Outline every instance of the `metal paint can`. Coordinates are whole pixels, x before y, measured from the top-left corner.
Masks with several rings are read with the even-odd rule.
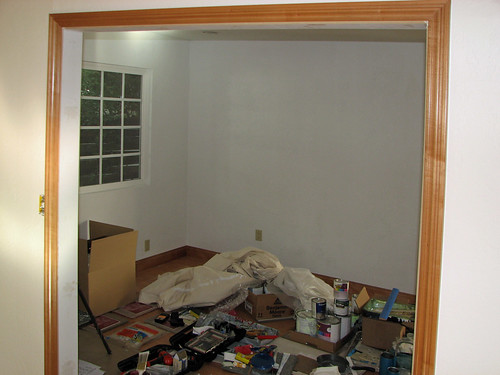
[[[326,298],[317,297],[316,298],[312,298],[311,303],[311,309],[313,317],[319,320],[324,319],[326,316]]]
[[[345,337],[350,333],[351,329],[351,316],[349,315],[347,316],[337,316],[337,317],[340,321],[340,339],[342,339]]]
[[[331,315],[327,315],[324,319],[317,321],[317,337],[326,341],[333,342],[338,342],[340,339],[340,319],[336,317]]]
[[[333,283],[334,295],[335,298],[344,299],[349,299],[349,281],[344,280],[340,279],[335,279]]]
[[[296,327],[296,331],[302,333],[307,334],[311,336],[316,336],[317,332],[317,326],[316,319],[312,315],[311,310],[299,310],[295,312]]]
[[[335,279],[333,283],[334,295],[334,305],[333,307],[335,315],[347,316],[349,313],[349,281],[344,280],[340,279]]]
[[[333,311],[335,315],[342,316],[347,316],[349,313],[349,299],[341,299],[335,298],[334,301]]]

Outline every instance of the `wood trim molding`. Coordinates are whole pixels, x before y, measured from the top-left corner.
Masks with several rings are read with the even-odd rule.
[[[414,22],[427,24],[426,102],[424,160],[417,307],[416,336],[414,358],[414,374],[434,374],[436,350],[443,230],[446,153],[450,0],[423,0],[419,1],[397,1],[308,4],[285,4],[162,9],[54,14],[49,17],[49,58],[47,100],[46,166],[45,272],[45,374],[58,375],[58,297],[57,284],[58,196],[60,104],[60,80],[62,48],[62,31],[65,27],[80,30],[106,30],[133,29],[181,25],[201,28],[207,24],[230,24],[234,27],[240,24],[282,24],[324,22],[370,23],[377,22],[387,23]]]
[[[136,271],[142,271],[156,266],[182,257],[187,256],[198,258],[205,262],[218,253],[214,251],[189,246],[186,245],[181,247],[163,252],[159,254],[149,257],[142,259],[136,261]]]
[[[149,268],[155,267],[160,264],[168,263],[168,262],[182,257],[187,255],[186,246],[184,246],[171,250],[149,257],[136,261],[136,272],[143,271]]]
[[[60,115],[60,96],[62,53],[62,28],[50,18],[49,23],[48,68],[47,88],[46,139],[45,177],[45,192],[44,253],[44,343],[45,347],[44,358],[45,374],[58,374],[59,349],[58,342],[58,230],[58,215],[59,209],[58,202],[59,180],[59,137]]]

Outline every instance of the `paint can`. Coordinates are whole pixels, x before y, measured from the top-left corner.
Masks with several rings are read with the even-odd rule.
[[[340,279],[335,279],[333,283],[334,295],[334,302],[333,311],[335,315],[343,316],[347,316],[349,313],[349,281],[344,280]]]
[[[311,308],[312,316],[316,319],[324,319],[326,315],[326,299],[321,297],[311,298]]]
[[[295,312],[296,327],[296,331],[302,333],[307,334],[311,336],[316,336],[317,332],[317,326],[316,319],[312,315],[311,310],[299,310]]]
[[[331,315],[327,315],[324,319],[317,321],[317,337],[326,341],[333,342],[338,342],[340,339],[340,319],[336,317]]]
[[[337,316],[337,317],[340,321],[340,339],[342,339],[348,335],[350,333],[351,329],[351,316],[349,315],[345,316]]]

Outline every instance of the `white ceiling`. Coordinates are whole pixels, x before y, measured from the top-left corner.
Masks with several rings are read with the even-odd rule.
[[[400,42],[426,42],[426,23],[399,23],[395,24],[381,23],[350,24],[344,23],[335,24],[304,24],[232,25],[184,25],[171,30],[161,26],[154,30],[120,30],[116,29],[110,30],[89,30],[87,31],[129,32],[139,39],[147,35],[172,40],[187,40],[191,41],[214,40],[229,41],[242,40],[283,41],[377,41]]]
[[[262,29],[257,30],[250,29],[242,30],[177,30],[161,31],[165,38],[170,39],[197,41],[195,40],[249,40],[253,41],[257,40],[270,41],[377,41],[400,42],[425,42],[426,34],[426,29],[405,29],[401,30],[387,29],[291,29],[282,30]]]

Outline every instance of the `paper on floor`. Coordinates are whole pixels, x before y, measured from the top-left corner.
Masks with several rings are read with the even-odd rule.
[[[79,369],[78,374],[81,375],[101,375],[105,374],[105,371],[101,370],[102,369],[98,366],[86,361],[80,360],[79,361]]]

